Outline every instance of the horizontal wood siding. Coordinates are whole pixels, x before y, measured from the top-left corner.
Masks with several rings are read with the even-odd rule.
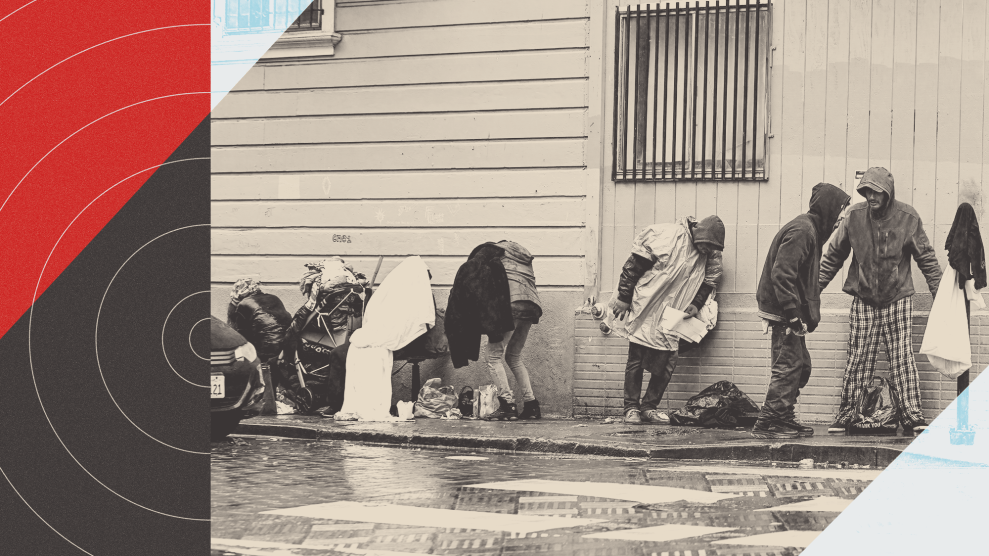
[[[583,288],[586,250],[586,184],[593,178],[587,169],[587,138],[589,15],[586,3],[572,0],[528,1],[423,0],[407,2],[337,2],[336,30],[344,36],[332,59],[267,62],[256,65],[212,113],[213,283],[219,286],[250,275],[274,284],[296,282],[306,261],[337,254],[370,273],[378,256],[386,257],[378,281],[407,255],[422,255],[432,270],[434,286],[448,286],[467,254],[483,241],[516,240],[533,251],[538,284],[550,288]]]

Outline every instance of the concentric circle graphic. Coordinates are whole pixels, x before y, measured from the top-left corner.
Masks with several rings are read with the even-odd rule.
[[[188,342],[189,352],[195,357],[202,361],[210,361],[209,352],[209,329],[205,328],[205,339],[201,333],[204,329],[199,326],[202,322],[209,322],[209,317],[198,320],[188,327]],[[169,330],[169,321],[177,310],[189,299],[198,295],[209,295],[209,290],[203,290],[189,295],[176,303],[166,318],[162,328],[161,340],[162,352],[169,366],[178,377],[192,385],[204,388],[209,388],[209,384],[200,384],[185,377],[176,367],[169,358],[165,340]],[[193,335],[198,330],[197,338],[200,344],[199,350],[194,346]],[[180,355],[187,359],[187,353],[181,350]],[[173,325],[181,330],[183,325]],[[206,352],[207,356],[203,356],[198,352]]]
[[[121,415],[137,430],[147,437],[173,450],[201,456],[208,455],[208,451],[192,450],[174,446],[155,437],[136,424],[113,396],[99,360],[99,342],[96,336],[103,307],[114,281],[136,255],[160,239],[186,230],[208,228],[209,224],[198,224],[175,229],[160,235],[136,249],[119,267],[107,283],[103,294],[95,311],[94,344],[93,354],[103,387]],[[176,519],[195,521],[209,521],[209,518],[198,518],[161,511],[135,501],[107,485],[105,481],[98,478],[80,461],[57,430],[38,384],[38,378],[36,366],[35,339],[34,331],[36,303],[29,310],[28,329],[28,346],[31,374],[35,384],[35,390],[43,412],[52,430],[67,453],[92,479],[104,488],[118,497],[142,509]],[[169,161],[137,172],[113,185],[91,201],[67,226],[49,254],[49,260],[62,240],[87,209],[119,185],[134,177],[166,166],[184,162],[209,161],[204,157]],[[166,279],[166,275],[157,274],[155,283],[176,283]],[[47,262],[39,274],[36,289],[40,289],[41,282],[47,266]],[[161,321],[167,320],[172,315],[170,311],[162,314]],[[186,379],[176,372],[188,384],[198,389],[199,385]],[[184,304],[180,302],[171,304],[172,311]],[[124,333],[132,334],[136,331],[132,326]],[[184,300],[196,295],[201,292],[185,295]],[[145,321],[140,328],[151,330]],[[190,330],[200,318],[197,318],[189,325]],[[181,336],[185,338],[187,331],[183,330]],[[156,344],[162,340],[156,336]],[[183,243],[180,248],[186,249]]]
[[[104,292],[96,318],[96,328],[94,336],[94,341],[97,366],[106,389],[114,403],[124,417],[139,431],[159,443],[175,450],[208,456],[211,452],[185,449],[163,440],[150,433],[135,422],[128,414],[112,391],[108,383],[100,355],[100,341],[99,337],[100,321],[109,294],[115,282],[128,264],[148,248],[154,249],[155,242],[172,240],[181,251],[188,240],[183,237],[179,237],[182,233],[195,228],[208,227],[210,224],[200,224],[176,229],[161,235],[144,244],[131,255],[117,270]],[[132,330],[120,330],[123,334],[114,342],[108,343],[117,345],[132,334]],[[188,380],[176,371],[181,378],[194,386],[205,387],[193,381]],[[169,361],[169,367],[175,370]]]

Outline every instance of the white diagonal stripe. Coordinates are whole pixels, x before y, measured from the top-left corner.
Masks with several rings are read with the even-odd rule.
[[[260,512],[266,514],[287,515],[320,519],[329,519],[414,526],[456,528],[525,533],[553,529],[588,525],[601,522],[602,520],[548,516],[499,514],[495,513],[402,506],[387,504],[371,504],[356,502],[340,501],[336,502]]]
[[[653,542],[663,542],[735,530],[734,528],[728,528],[684,525],[672,525],[672,524],[645,528],[628,529],[583,535],[583,538]]]
[[[671,472],[690,472],[710,474],[724,474],[793,477],[828,479],[838,479],[870,481],[878,477],[882,470],[862,469],[807,469],[785,468],[762,468],[718,466],[677,466],[661,468],[650,468],[650,471]]]
[[[648,504],[673,502],[681,500],[704,504],[714,504],[721,500],[737,496],[696,490],[657,486],[610,483],[554,481],[546,480],[519,480],[469,485],[473,488],[495,489],[528,492],[542,492],[635,501]]]
[[[834,497],[819,497],[814,499],[796,503],[756,510],[757,512],[776,511],[804,511],[811,512],[815,511],[822,512],[842,512],[851,504],[851,500]]]
[[[807,547],[822,531],[784,531],[752,536],[715,541],[711,544],[726,545],[764,546],[797,547]]]

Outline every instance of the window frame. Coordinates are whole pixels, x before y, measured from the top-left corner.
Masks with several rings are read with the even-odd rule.
[[[334,56],[336,45],[342,40],[342,36],[335,32],[335,8],[336,0],[321,0],[320,29],[292,29],[291,25],[285,32],[264,30],[236,32],[228,32],[224,24],[227,2],[236,0],[213,0],[214,49],[224,51],[213,55],[225,60],[238,59],[237,53],[241,50],[247,51],[262,37],[267,37],[271,44],[270,48],[260,57],[259,61],[293,58],[301,58]]]
[[[684,7],[616,6],[613,39],[614,80],[612,84],[612,181],[616,183],[698,181],[767,181],[769,177],[769,140],[771,136],[771,93],[773,2],[757,0],[753,3],[737,0],[716,6],[685,3]],[[739,21],[737,38],[752,32],[750,40],[735,40],[739,51],[754,46],[753,52],[734,61],[735,51],[711,54],[711,48],[729,38]],[[718,80],[723,68],[726,81],[719,84],[720,89],[704,98],[701,89],[708,86],[707,77],[714,74]],[[677,93],[684,107],[678,111],[675,99],[670,125],[664,122],[670,103]],[[687,20],[669,27],[669,36],[661,33],[662,21],[678,21]],[[666,148],[667,130],[672,130],[670,149]],[[728,25],[728,33],[716,27],[720,23]],[[728,70],[737,62],[738,66],[728,79]],[[712,61],[716,62],[711,74],[706,65]],[[685,36],[674,39],[674,29]],[[725,119],[724,104],[732,117]],[[714,114],[708,114],[707,106],[712,106]],[[664,149],[657,148],[661,136]],[[647,32],[648,36],[639,37],[639,31]],[[712,26],[717,34],[711,38]],[[677,59],[681,68],[674,69]]]

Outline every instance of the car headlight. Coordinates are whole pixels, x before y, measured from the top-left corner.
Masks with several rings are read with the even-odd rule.
[[[239,360],[242,359],[248,361],[253,361],[257,358],[257,354],[254,347],[251,343],[247,343],[235,349],[234,354],[235,358]]]

